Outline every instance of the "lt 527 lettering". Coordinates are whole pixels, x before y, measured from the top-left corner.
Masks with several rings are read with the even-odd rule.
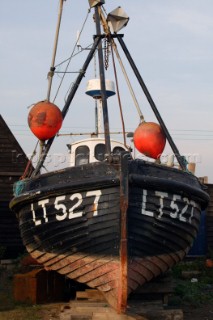
[[[83,197],[82,193],[75,193],[68,196],[66,195],[57,196],[52,205],[52,199],[50,200],[49,198],[38,201],[37,205],[35,210],[35,204],[31,203],[31,209],[33,221],[36,227],[49,221],[48,212],[50,210],[52,210],[51,215],[54,211],[55,219],[58,221],[62,221],[66,219],[72,219],[77,218],[82,216],[84,212],[81,208],[83,208],[82,204],[83,202]],[[98,210],[98,205],[101,194],[101,190],[94,190],[86,192],[86,198],[92,197],[94,198],[93,203],[93,216],[96,216],[98,213],[97,208]],[[42,217],[38,216],[36,212],[40,211],[42,209]],[[55,208],[50,209],[50,205],[52,206]]]
[[[196,203],[192,200],[190,200],[186,197],[182,197],[179,195],[174,194],[171,200],[171,195],[170,197],[168,193],[164,192],[157,191],[153,192],[158,199],[156,206],[160,206],[158,208],[158,214],[154,213],[153,211],[149,211],[147,208],[148,204],[147,205],[148,191],[144,189],[143,191],[142,202],[142,208],[141,213],[144,215],[161,219],[165,214],[169,212],[169,216],[173,219],[177,219],[183,222],[186,222],[191,223],[194,216],[194,212],[195,208],[200,209]],[[168,204],[169,201],[169,206]]]
[[[37,226],[48,222],[50,218],[60,222],[66,219],[73,219],[81,217],[85,214],[85,209],[86,203],[90,205],[92,209],[92,217],[98,216],[98,207],[100,198],[102,194],[101,190],[92,190],[85,193],[76,193],[69,195],[61,195],[54,198],[49,198],[41,200],[36,203],[31,203],[30,210],[31,210],[33,222]],[[176,194],[172,196],[165,192],[155,191],[151,195],[150,191],[143,189],[142,200],[141,214],[144,215],[155,218],[160,219],[165,216],[169,217],[172,219],[177,219],[182,222],[187,223],[191,223],[194,216],[195,209],[201,210],[194,201]],[[149,209],[149,198],[154,196],[155,200],[155,212],[150,210]],[[87,199],[92,198],[91,201]]]

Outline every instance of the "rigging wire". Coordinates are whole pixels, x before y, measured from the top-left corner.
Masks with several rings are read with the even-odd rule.
[[[213,137],[209,137],[207,136],[206,138],[202,137],[201,138],[199,137],[185,137],[173,135],[171,136],[177,140],[184,141],[212,141],[213,141]],[[16,136],[24,137],[28,136],[26,137],[31,137],[33,136],[29,133],[30,134],[22,133],[16,133]],[[58,134],[56,135],[58,136],[62,136],[63,134]],[[70,134],[65,134],[63,135],[68,135]],[[130,130],[128,130],[129,133],[129,131],[133,132]],[[111,132],[110,133],[111,135]]]
[[[76,53],[74,55],[74,53],[68,58],[64,60],[56,65],[55,64],[55,68],[61,67],[60,66],[68,61],[72,58],[80,54],[81,53],[83,52],[81,51],[88,50],[89,50],[90,46],[91,48],[93,44],[92,43],[90,44],[84,48],[80,48],[82,49],[80,50]],[[77,41],[78,42],[79,40],[79,35]]]
[[[69,66],[72,59],[77,46],[78,46],[78,43],[81,35],[83,31],[88,18],[91,11],[89,8],[85,19],[83,23],[82,27],[80,31],[77,39],[74,45],[74,47],[70,57],[66,60],[68,61],[63,75],[60,82],[54,98],[53,100],[53,104],[54,103],[56,99],[60,89],[65,77],[67,71]]]
[[[213,130],[195,129],[172,129],[169,131],[173,132],[174,135],[185,134],[182,132],[187,132],[186,135],[194,135],[201,134],[203,136],[209,136],[213,135]],[[15,127],[14,131],[15,130],[19,130],[23,131],[27,130],[28,132],[28,127],[24,124],[9,124],[9,127]],[[74,126],[74,128],[80,128],[78,127],[85,128],[89,128],[85,126]],[[65,126],[62,128],[69,128],[69,126]],[[15,128],[18,127],[23,127],[23,129],[21,128]],[[204,135],[202,134],[203,132],[204,134]],[[177,132],[179,133],[174,133]]]
[[[170,131],[172,136],[176,139],[182,141],[213,141],[213,132],[212,130],[192,129],[171,129]],[[29,131],[26,127],[25,125],[17,125],[11,124],[13,125],[9,125],[9,127],[15,127],[12,131],[14,132],[16,136],[23,136],[32,137],[31,133]],[[92,128],[88,126],[72,126],[73,129],[84,130],[89,130]],[[67,129],[69,130],[70,128],[69,126],[66,126],[59,132],[63,132]],[[127,131],[129,132],[134,131],[134,128],[129,127]],[[113,126],[112,131],[116,130],[120,130],[120,128],[114,128]],[[61,135],[59,134],[56,136],[61,136],[64,134],[63,133]],[[66,135],[68,135],[68,133],[64,133]],[[21,128],[19,127],[23,127],[23,129]]]
[[[64,0],[60,0],[59,8],[58,19],[56,29],[55,39],[54,44],[52,60],[50,70],[48,74],[48,84],[47,97],[47,101],[51,100],[50,99],[50,95],[51,91],[52,83],[53,78],[55,69],[55,61],[57,49],[58,43],[59,34],[61,22],[62,15],[63,9],[63,4]]]
[[[197,136],[198,135],[202,137],[212,137],[213,135],[213,130],[194,129],[173,129],[169,130],[173,133],[173,135]],[[25,124],[21,125],[13,124],[9,124],[9,127],[14,127],[13,131],[15,131],[19,133],[28,131],[30,133],[28,128]],[[73,128],[90,128],[87,126],[73,126]],[[63,126],[63,129],[68,129],[71,127],[67,126]]]

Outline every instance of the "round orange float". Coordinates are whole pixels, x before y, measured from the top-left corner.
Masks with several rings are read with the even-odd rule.
[[[205,264],[207,268],[213,268],[213,260],[211,259],[206,259]]]
[[[55,104],[51,103],[48,101],[41,101],[34,105],[31,109],[28,116],[28,123],[31,130],[36,137],[41,140],[46,140],[52,138],[58,132],[61,127],[63,120],[62,114],[60,110]]]
[[[164,149],[166,142],[166,138],[160,125],[156,123],[152,122],[142,122],[135,131],[134,134],[133,141],[134,139],[134,144],[137,150],[147,156],[151,158],[156,159],[160,158],[161,155]]]

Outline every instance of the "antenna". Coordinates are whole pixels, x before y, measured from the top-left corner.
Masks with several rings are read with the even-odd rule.
[[[78,51],[81,47],[82,48],[80,44],[80,33],[78,29],[77,34],[77,45]]]

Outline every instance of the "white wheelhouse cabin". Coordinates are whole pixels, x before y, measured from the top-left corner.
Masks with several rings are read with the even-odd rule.
[[[76,166],[82,165],[90,163],[103,161],[105,158],[106,148],[105,143],[105,139],[96,137],[98,138],[90,138],[78,141],[67,145],[70,155],[70,161],[69,163],[71,167]],[[128,147],[127,147],[122,143],[118,141],[114,140],[111,140],[111,146],[112,154],[118,154],[122,152],[123,151],[129,151]]]

